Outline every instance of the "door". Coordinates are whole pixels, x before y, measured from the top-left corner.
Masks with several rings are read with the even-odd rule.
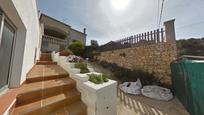
[[[9,24],[8,19],[7,21],[5,17],[3,14],[0,16],[1,18],[1,22],[0,39],[0,89],[1,89],[8,86],[8,83],[10,72],[11,59],[12,55],[13,46],[15,31],[13,27]]]

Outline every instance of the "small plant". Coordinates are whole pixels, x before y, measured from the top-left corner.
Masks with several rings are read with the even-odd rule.
[[[102,74],[102,77],[104,82],[108,82],[108,79],[110,77],[106,74]]]
[[[83,62],[78,62],[75,64],[75,68],[76,68],[80,69],[80,73],[89,73],[90,72],[88,68],[87,69],[87,64]]]
[[[108,76],[105,74],[98,75],[94,74],[88,74],[89,78],[89,82],[90,81],[96,84],[101,84],[105,82],[108,82]]]

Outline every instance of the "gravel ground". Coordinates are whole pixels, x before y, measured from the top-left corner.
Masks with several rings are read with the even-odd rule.
[[[119,89],[118,89],[117,108],[117,115],[190,115],[185,109],[182,105],[177,98],[175,98],[172,100],[167,102],[163,101],[160,101],[148,98],[141,95],[139,96],[137,96],[126,94]],[[90,64],[88,65],[93,67],[95,71],[105,73],[111,76],[110,80],[111,79],[118,81],[119,84],[120,82],[117,78],[113,77],[112,73],[108,70],[95,63],[88,63]]]

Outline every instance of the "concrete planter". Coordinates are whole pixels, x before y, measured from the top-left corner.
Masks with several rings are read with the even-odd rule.
[[[91,72],[90,73],[82,74],[78,73],[80,74],[76,74],[74,75],[76,79],[83,82],[87,82],[89,78],[88,74],[97,74],[98,75],[103,73]]]
[[[90,77],[86,74],[75,74],[75,78],[80,81],[83,82],[87,82],[89,78]]]
[[[89,81],[88,82],[89,76],[86,74],[103,74],[101,73],[94,72],[94,69],[89,67],[87,68],[92,72],[84,74],[80,74],[80,69],[74,68],[74,63],[71,63],[66,61],[66,57],[62,56],[57,55],[59,54],[53,53],[52,52],[52,57],[54,61],[58,62],[58,64],[70,74],[69,76],[76,81],[77,85],[77,89],[81,92],[81,97],[83,102],[87,105],[87,109],[88,115],[116,115],[117,113],[116,107],[117,97],[117,82],[112,80],[109,80],[108,82],[101,84],[95,84]]]
[[[70,68],[74,68],[75,67],[75,63],[73,63],[69,62],[69,64]]]
[[[94,69],[92,67],[88,67],[88,68],[90,72],[94,72]]]
[[[79,74],[80,73],[80,69],[75,68],[71,68],[72,72],[70,73]]]
[[[85,82],[84,83],[85,95],[89,97],[86,97],[86,103],[91,107],[88,107],[88,113],[91,113],[88,115],[116,115],[117,111],[116,107],[117,103],[116,104],[117,100],[117,82],[112,80],[109,80],[108,82],[101,84],[95,84],[89,81]]]

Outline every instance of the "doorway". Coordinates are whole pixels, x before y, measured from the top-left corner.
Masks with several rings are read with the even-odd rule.
[[[8,87],[9,81],[10,71],[12,59],[13,47],[14,43],[15,31],[14,27],[13,27],[8,19],[0,9],[0,91],[3,90]]]

